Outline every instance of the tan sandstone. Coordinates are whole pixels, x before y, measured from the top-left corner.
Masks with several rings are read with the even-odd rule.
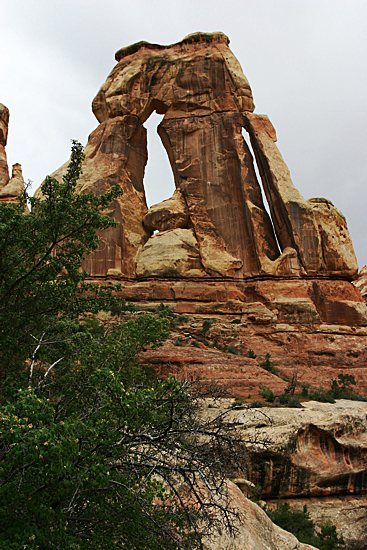
[[[160,232],[152,236],[145,244],[139,257],[137,262],[136,273],[139,278],[156,276],[157,277],[175,277],[206,276],[205,272],[202,268],[199,255],[197,241],[192,230],[188,229],[174,229],[166,231]]]
[[[144,225],[148,231],[164,231],[172,229],[187,228],[189,219],[187,207],[180,191],[177,188],[172,197],[150,207],[143,220]]]

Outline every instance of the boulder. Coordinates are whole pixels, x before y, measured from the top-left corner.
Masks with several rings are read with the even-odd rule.
[[[313,198],[308,201],[311,205],[314,212],[320,235],[324,261],[326,270],[330,274],[351,279],[354,278],[358,271],[358,265],[353,246],[347,226],[346,220],[342,213],[336,208],[330,200],[323,198]]]
[[[172,197],[150,207],[143,219],[143,223],[148,231],[165,231],[173,229],[186,228],[188,227],[188,209],[180,191],[176,190]]]
[[[193,277],[206,276],[205,272],[202,268],[199,255],[197,243],[193,230],[189,229],[174,229],[154,234],[145,244],[137,260],[136,273],[138,278],[155,277]]]

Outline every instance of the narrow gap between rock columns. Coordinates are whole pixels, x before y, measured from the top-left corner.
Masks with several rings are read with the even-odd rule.
[[[278,248],[281,255],[282,249],[278,240],[277,234],[274,225],[269,205],[264,191],[262,179],[259,171],[255,155],[252,146],[250,138],[245,128],[242,128],[242,134],[245,141],[251,153],[253,159],[253,163],[255,172],[260,188],[264,206],[269,216]]]
[[[144,186],[148,208],[153,205],[163,201],[171,197],[175,190],[174,178],[166,151],[157,132],[157,128],[164,116],[153,112],[143,126],[147,129],[147,136],[148,158],[144,178]]]

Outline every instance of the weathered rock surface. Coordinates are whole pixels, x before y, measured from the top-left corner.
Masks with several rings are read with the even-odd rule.
[[[138,278],[151,277],[198,277],[207,275],[202,268],[198,248],[197,242],[192,229],[173,229],[154,234],[145,244],[137,261],[136,273]]]
[[[78,182],[77,191],[81,193],[92,192],[99,194],[106,192],[113,184],[120,184],[125,194],[111,203],[107,213],[120,223],[116,226],[100,233],[100,244],[98,250],[92,253],[85,261],[83,267],[93,276],[118,276],[135,277],[136,262],[137,257],[150,234],[144,227],[142,223],[143,218],[147,211],[144,189],[142,183],[147,156],[146,143],[146,131],[135,116],[126,115],[122,117],[117,117],[105,121],[91,134],[84,152],[83,172]],[[66,172],[68,161],[63,166],[51,175],[57,179],[61,179]]]
[[[189,219],[187,207],[180,191],[177,188],[172,197],[150,207],[143,220],[144,225],[148,231],[152,231],[156,230],[160,231],[164,231],[172,229],[187,228]]]
[[[0,189],[4,187],[8,183],[9,179],[9,174],[6,153],[5,148],[7,141],[8,132],[9,116],[9,110],[2,104],[0,104]]]
[[[24,180],[22,174],[22,170],[21,165],[17,163],[12,168],[12,177],[4,187],[0,189],[0,202],[13,202],[17,199],[18,195],[24,191]]]
[[[357,278],[354,283],[355,285],[358,289],[366,302],[367,302],[367,266],[364,266],[360,271]]]
[[[253,114],[254,107],[250,86],[238,62],[229,48],[229,39],[222,33],[196,33],[175,44],[166,46],[141,42],[119,50],[116,55],[117,63],[93,101],[93,111],[100,123],[88,142],[80,191],[102,192],[113,183],[119,183],[124,188],[124,197],[113,204],[110,212],[120,223],[119,227],[103,233],[100,248],[86,262],[85,266],[91,274],[97,276],[120,275],[127,278],[136,277],[135,266],[143,246],[153,230],[194,229],[201,265],[211,278],[225,277],[243,279],[256,276],[295,277],[317,276],[352,279],[357,271],[356,260],[344,217],[327,201],[306,201],[293,184],[287,167],[277,147],[275,130],[266,116]],[[143,177],[147,156],[144,123],[153,111],[165,115],[158,130],[170,161],[177,190],[173,197],[147,211],[144,192]],[[272,221],[266,211],[251,152],[243,136],[244,127],[248,131],[270,209]],[[170,254],[180,253],[180,247],[175,247]]]
[[[301,409],[278,408],[265,408],[230,412],[228,417],[238,422],[241,435],[246,443],[248,454],[247,475],[249,480],[262,487],[262,498],[282,495],[283,498],[305,496],[316,497],[345,494],[363,494],[367,492],[367,403],[342,399],[333,404],[310,401],[303,403]]]
[[[24,191],[24,183],[21,166],[20,164],[14,164],[12,168],[12,175],[10,179],[5,147],[7,142],[9,119],[9,110],[2,104],[0,104],[0,202],[14,202],[22,191]]]
[[[321,242],[323,258],[327,271],[333,274],[337,274],[340,276],[352,277],[358,272],[358,266],[352,242],[347,227],[346,220],[342,213],[327,199],[321,198],[313,198],[308,201],[311,205],[314,212],[319,231]]]
[[[235,484],[227,481],[229,496],[231,500],[231,504],[234,509],[240,516],[240,522],[238,530],[234,536],[224,533],[204,540],[204,548],[208,550],[311,550],[315,547],[306,544],[300,543],[294,535],[285,531],[273,523],[262,509],[254,503],[245,497]]]

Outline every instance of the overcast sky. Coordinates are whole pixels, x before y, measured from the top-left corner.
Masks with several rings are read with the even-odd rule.
[[[239,60],[252,88],[257,114],[268,114],[277,131],[278,145],[289,168],[295,185],[306,198],[321,196],[329,198],[346,216],[360,266],[367,264],[367,240],[365,234],[367,198],[367,31],[367,0],[52,0],[1,0],[0,70],[0,101],[10,109],[10,124],[7,150],[9,166],[20,161],[26,181],[31,179],[35,190],[45,175],[53,171],[68,159],[71,139],[77,139],[86,144],[88,136],[98,123],[91,111],[91,101],[115,64],[114,53],[122,47],[141,40],[164,44],[177,42],[190,33],[198,31],[221,31],[229,35],[231,49]],[[148,120],[149,160],[144,181],[149,205],[167,198],[173,193],[173,180],[163,148],[155,134],[160,118],[156,115]]]

